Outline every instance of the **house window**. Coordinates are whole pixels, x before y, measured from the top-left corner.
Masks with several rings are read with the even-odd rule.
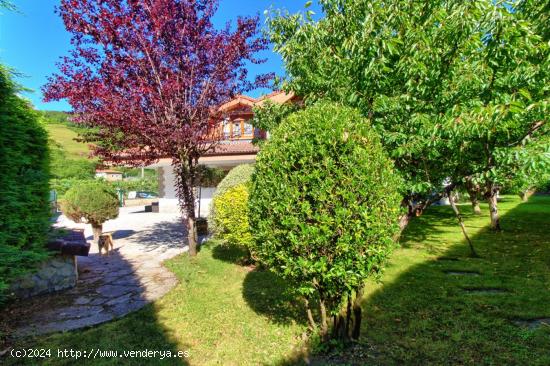
[[[223,138],[227,140],[233,139],[250,138],[254,137],[254,129],[252,125],[243,119],[231,120],[229,118],[225,118],[222,123],[221,126]]]
[[[243,123],[243,135],[248,136],[252,136],[253,134],[253,127],[250,123],[244,122]]]
[[[227,118],[226,118],[223,123],[223,136],[226,140],[227,139],[231,138],[232,133],[231,129],[232,125]]]
[[[237,138],[241,136],[242,135],[241,126],[241,121],[235,121],[233,124],[233,138]]]

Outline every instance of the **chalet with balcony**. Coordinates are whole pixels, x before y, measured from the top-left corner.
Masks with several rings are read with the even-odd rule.
[[[217,131],[222,137],[221,141],[212,149],[202,156],[199,160],[199,164],[229,170],[237,165],[254,163],[259,150],[257,145],[252,144],[253,139],[264,139],[268,137],[268,132],[254,128],[250,122],[253,117],[253,107],[261,106],[268,101],[281,104],[298,102],[298,98],[292,93],[278,91],[256,99],[248,96],[240,95],[218,107],[217,119],[213,122],[217,125]],[[162,159],[151,167],[159,168],[159,208],[161,212],[172,212],[178,210],[174,173],[172,169],[170,159]],[[201,187],[200,213],[203,217],[207,215],[215,188]]]

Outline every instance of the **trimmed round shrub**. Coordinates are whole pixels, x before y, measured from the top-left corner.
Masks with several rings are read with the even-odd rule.
[[[254,170],[254,166],[249,164],[244,164],[235,167],[225,176],[217,186],[215,191],[210,209],[209,216],[210,227],[213,232],[218,234],[226,229],[222,227],[218,227],[217,222],[220,221],[216,219],[216,208],[215,202],[217,197],[222,195],[230,189],[242,184],[249,184]]]
[[[225,193],[229,189],[241,184],[245,184],[250,182],[252,175],[254,171],[254,166],[250,164],[242,164],[244,165],[239,165],[230,170],[228,174],[224,178],[218,185],[216,189],[215,195],[221,195]]]
[[[252,240],[252,236],[250,230],[248,216],[248,204],[249,194],[247,184],[240,184],[229,189],[214,199],[214,203],[216,212],[215,219],[215,225],[218,229],[218,235],[230,244],[239,245],[248,248]]]
[[[394,244],[393,238],[396,233],[401,197],[398,191],[401,181],[394,171],[393,164],[384,151],[377,135],[366,120],[355,110],[328,103],[321,103],[289,116],[272,132],[271,139],[264,144],[258,156],[251,185],[249,204],[249,220],[254,239],[251,248],[253,256],[266,266],[293,284],[306,301],[309,319],[313,326],[318,324],[323,337],[328,337],[329,319],[334,319],[333,334],[344,337],[344,328],[353,330],[352,337],[357,336],[361,319],[358,299],[367,278],[379,275]],[[353,308],[353,316],[347,318],[341,313]],[[312,303],[319,306],[319,312],[311,312]],[[316,320],[312,315],[317,313],[321,316]],[[349,320],[355,318],[352,328]]]
[[[101,180],[95,181],[87,181],[72,187],[65,194],[61,202],[61,207],[64,214],[72,220],[76,222],[83,222],[91,224],[94,232],[94,240],[97,241],[102,232],[102,224],[106,221],[117,217],[119,212],[119,200],[116,192],[113,186],[106,182]]]

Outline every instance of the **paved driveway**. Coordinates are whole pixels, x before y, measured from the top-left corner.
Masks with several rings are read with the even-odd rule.
[[[108,256],[99,256],[97,246],[93,244],[88,257],[78,257],[79,279],[76,288],[18,302],[16,306],[20,309],[33,309],[29,314],[19,314],[19,320],[15,326],[15,335],[41,334],[76,329],[105,322],[125,315],[140,308],[164,295],[178,283],[176,277],[162,265],[163,261],[186,251],[186,234],[179,215],[163,213],[145,213],[142,207],[121,208],[118,219],[107,221],[103,227],[104,232],[109,232],[113,234],[115,252]],[[60,215],[55,224],[56,227],[83,228],[88,240],[92,240],[92,231],[90,225],[77,224]]]

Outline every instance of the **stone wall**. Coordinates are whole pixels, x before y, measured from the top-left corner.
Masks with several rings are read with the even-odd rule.
[[[33,273],[27,274],[16,281],[11,285],[10,292],[17,298],[26,298],[37,295],[49,293],[65,289],[75,287],[78,276],[76,258],[74,255],[64,255],[60,254],[43,261],[37,271]]]

